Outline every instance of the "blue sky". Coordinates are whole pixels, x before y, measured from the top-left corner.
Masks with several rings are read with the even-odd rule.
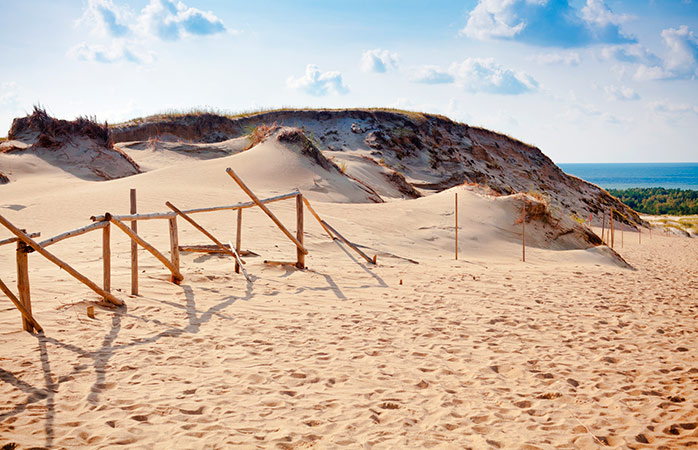
[[[6,135],[13,117],[24,115],[37,102],[62,119],[87,114],[113,123],[174,108],[209,107],[235,111],[264,107],[394,107],[443,114],[455,120],[500,131],[539,147],[556,162],[623,162],[698,161],[698,0],[600,0],[326,1],[132,0],[22,1],[0,0],[0,136]]]

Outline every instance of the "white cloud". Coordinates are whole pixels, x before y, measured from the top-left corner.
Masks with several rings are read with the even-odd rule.
[[[152,54],[146,51],[132,49],[143,48],[154,39],[169,41],[176,41],[185,36],[204,36],[227,32],[226,28],[221,20],[211,12],[189,7],[181,1],[165,0],[152,0],[137,14],[126,7],[118,4],[111,0],[88,0],[87,6],[77,24],[91,28],[92,34],[103,39],[97,42],[81,43],[68,50],[69,55],[80,60],[107,63],[126,61],[139,64],[153,61]]]
[[[90,26],[95,33],[101,36],[118,37],[124,37],[130,33],[130,29],[128,23],[133,18],[131,13],[127,8],[118,7],[110,0],[89,0],[85,11],[80,19],[78,19],[78,23]]]
[[[460,32],[466,36],[477,39],[514,39],[536,45],[547,46],[578,47],[596,42],[615,43],[634,42],[636,39],[626,36],[619,27],[629,17],[613,13],[603,0],[587,0],[585,6],[579,10],[570,5],[567,0],[479,0],[475,8],[471,11],[466,25]]]
[[[432,84],[447,84],[455,82],[453,75],[435,65],[423,65],[414,70],[410,78],[411,81],[419,83]]]
[[[361,71],[368,72],[384,73],[390,69],[394,69],[398,67],[398,56],[396,53],[392,53],[386,50],[378,49],[364,51],[361,61]]]
[[[653,101],[648,105],[650,109],[655,115],[668,120],[675,120],[686,116],[687,115],[698,114],[698,106],[685,103],[675,103],[665,100]]]
[[[602,59],[609,60],[613,59],[621,62],[634,63],[640,63],[650,65],[659,64],[661,61],[655,54],[645,47],[639,44],[629,44],[627,45],[617,45],[604,47],[601,51],[601,55]]]
[[[512,71],[498,64],[492,59],[468,58],[462,62],[452,64],[449,69],[449,73],[453,75],[456,80],[456,83],[464,89],[471,92],[481,92],[495,94],[514,95],[537,90],[538,84],[534,78],[523,72]]]
[[[9,107],[13,108],[17,106],[19,97],[18,92],[19,88],[16,82],[11,81],[9,82],[3,82],[0,86],[0,104],[4,107]]]
[[[287,85],[291,88],[303,91],[311,95],[318,96],[324,96],[330,93],[345,94],[349,92],[349,88],[343,82],[341,72],[335,71],[321,72],[318,66],[313,64],[308,64],[305,73],[302,77],[295,78],[291,76],[287,80]]]
[[[474,9],[470,12],[468,22],[461,32],[469,37],[482,40],[492,38],[512,38],[518,34],[524,29],[526,25],[525,21],[519,18],[513,8],[517,0],[480,0]]]
[[[603,88],[609,99],[620,101],[630,101],[639,100],[640,98],[639,94],[633,89],[629,87],[625,86],[615,87],[617,86],[607,86]]]
[[[168,41],[175,41],[186,35],[194,35],[205,36],[225,32],[226,28],[221,20],[210,11],[203,11],[196,8],[189,7],[180,1],[176,3],[171,0],[150,0],[149,4],[143,9],[137,21],[137,25],[141,32],[147,33],[160,39]]]
[[[94,45],[83,42],[69,49],[67,53],[73,59],[103,63],[129,62],[136,64],[149,63],[154,60],[154,56],[152,52],[148,53],[144,53],[132,50],[122,42],[117,42],[109,46]]]
[[[581,62],[581,58],[578,52],[570,51],[565,52],[560,52],[538,53],[530,58],[539,64],[544,65],[559,65],[561,64],[569,66],[578,66]]]
[[[668,79],[694,79],[698,77],[698,37],[686,25],[675,28],[664,29],[661,34],[667,51],[663,58],[660,58],[646,48],[640,45],[633,45],[613,46],[602,49],[601,56],[605,59],[614,59],[624,63],[635,64],[637,68],[633,77],[637,81],[648,81]]]
[[[612,12],[610,8],[605,3],[603,0],[587,0],[587,4],[581,10],[581,15],[585,22],[596,25],[598,27],[606,27],[610,25],[619,25],[625,22],[630,18],[626,15],[618,15]]]
[[[675,29],[664,29],[661,34],[665,43],[669,47],[669,51],[664,60],[665,69],[678,78],[694,78],[698,72],[698,39],[692,30],[685,25]]]

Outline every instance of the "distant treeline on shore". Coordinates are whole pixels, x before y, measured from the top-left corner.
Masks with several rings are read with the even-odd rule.
[[[608,189],[608,192],[638,212],[648,214],[689,215],[698,214],[698,190],[693,190],[654,188],[630,188],[626,189]]]

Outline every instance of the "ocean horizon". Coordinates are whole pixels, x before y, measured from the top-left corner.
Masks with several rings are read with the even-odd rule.
[[[561,169],[568,174],[576,176],[606,189],[650,188],[657,187],[672,189],[681,189],[698,190],[698,162],[690,163],[575,163],[557,164]]]

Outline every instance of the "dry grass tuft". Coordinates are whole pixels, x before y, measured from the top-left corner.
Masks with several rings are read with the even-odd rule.
[[[276,122],[271,125],[263,124],[259,125],[252,129],[249,135],[250,142],[245,149],[245,151],[257,145],[265,140],[272,132],[278,128],[278,126]]]
[[[73,136],[84,136],[107,148],[113,149],[113,141],[111,131],[107,123],[99,124],[94,117],[79,117],[72,121],[56,119],[48,115],[45,109],[35,104],[33,113],[25,117],[14,119],[8,134],[8,139],[17,139],[23,132],[38,132],[37,145],[47,148],[53,148],[58,146],[65,140]]]

